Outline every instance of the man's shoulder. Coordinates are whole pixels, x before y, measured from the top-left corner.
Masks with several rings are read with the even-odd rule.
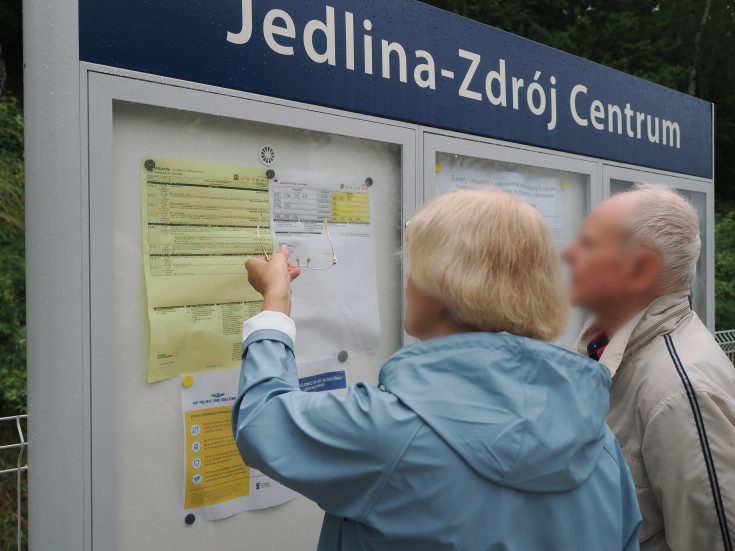
[[[735,369],[712,335],[696,316],[691,316],[669,333],[658,336],[631,360],[635,365],[637,384],[643,408],[650,412],[664,403],[677,397],[700,392],[720,393],[735,400]]]
[[[658,338],[666,347],[667,352],[683,384],[690,386],[692,391],[720,391],[735,399],[735,368],[709,331],[695,315],[691,317],[669,334]]]

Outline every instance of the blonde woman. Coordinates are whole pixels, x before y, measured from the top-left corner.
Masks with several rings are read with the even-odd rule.
[[[605,424],[610,376],[607,369],[588,359],[548,344],[562,332],[567,316],[557,260],[548,227],[537,211],[519,199],[497,191],[459,191],[430,200],[413,217],[406,233],[409,266],[405,329],[422,341],[399,351],[381,368],[379,387],[360,382],[343,395],[306,393],[299,390],[294,352],[295,327],[290,317],[290,282],[300,271],[289,264],[285,246],[268,260],[255,258],[247,262],[250,284],[264,296],[263,312],[245,323],[240,393],[233,410],[233,432],[244,461],[316,502],[326,512],[318,550],[472,551],[503,550],[605,551],[638,549],[640,518],[633,483],[617,442]]]

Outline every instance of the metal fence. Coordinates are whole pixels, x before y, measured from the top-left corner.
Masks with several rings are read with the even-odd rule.
[[[735,363],[735,330],[715,331],[715,338],[722,349],[731,361],[731,362]]]
[[[11,434],[17,433],[17,439],[14,438],[11,443],[0,442],[0,452],[11,451],[17,450],[17,459],[14,466],[0,464],[0,476],[4,477],[15,475],[16,481],[16,506],[17,528],[16,534],[18,551],[22,551],[22,544],[24,532],[23,527],[23,517],[22,512],[23,496],[22,489],[23,475],[28,468],[24,461],[27,445],[27,441],[24,432],[24,426],[27,420],[27,415],[17,415],[13,416],[0,418],[0,423],[14,425],[15,430]]]

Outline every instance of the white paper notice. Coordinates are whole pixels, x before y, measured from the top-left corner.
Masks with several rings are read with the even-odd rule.
[[[292,317],[298,329],[297,349],[300,362],[310,362],[336,356],[343,351],[352,354],[373,354],[376,348],[380,334],[377,279],[374,261],[375,253],[371,194],[364,177],[281,171],[271,181],[271,230],[275,248],[285,243],[291,249],[291,263],[307,264],[317,270],[304,269],[293,285]],[[333,253],[323,224],[326,218],[338,263],[333,266]]]
[[[237,394],[240,370],[224,370],[183,375],[181,396],[185,431],[185,473],[184,493],[185,511],[205,520],[221,519],[245,511],[276,506],[298,497],[297,493],[244,464],[232,436],[231,413]]]
[[[442,166],[436,177],[438,192],[445,193],[461,189],[481,189],[487,187],[491,187],[518,197],[535,207],[542,214],[548,225],[557,247],[562,248],[566,243],[567,238],[566,231],[567,222],[566,217],[566,195],[567,184],[557,178],[541,176],[529,176],[516,172],[487,172],[464,167]]]

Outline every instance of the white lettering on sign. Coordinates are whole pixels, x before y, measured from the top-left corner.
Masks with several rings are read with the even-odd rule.
[[[471,64],[466,73],[459,90],[459,95],[465,97],[482,102],[482,93],[468,90],[473,79],[481,60],[481,56],[477,54],[460,49],[459,54],[460,57],[471,60]]]
[[[492,107],[522,110],[541,118],[549,132],[556,129],[560,114],[558,104],[556,75],[543,76],[538,69],[528,81],[513,75],[505,59],[497,58],[491,69],[483,75],[481,54],[459,48],[457,67],[438,69],[445,86],[456,86],[461,78],[457,91],[459,97],[481,102],[486,101]],[[629,138],[680,149],[682,133],[679,123],[635,110],[630,103],[619,105],[588,97],[588,87],[582,84],[574,84],[569,95],[568,114],[576,125]],[[424,90],[437,91],[437,69],[435,59],[427,50],[408,51],[399,41],[382,39],[374,41],[372,36],[373,24],[369,19],[363,19],[363,73],[373,76],[376,62],[380,64],[377,74],[386,79],[408,84],[411,73],[415,85]],[[334,7],[326,4],[324,12],[307,22],[302,31],[303,52],[315,63],[336,66],[342,55],[336,48],[336,32],[344,32],[345,46],[343,54],[344,68],[351,71],[356,70],[356,51],[355,14],[345,10],[340,29]],[[295,56],[298,32],[292,16],[282,9],[272,9],[266,13],[262,23],[263,36],[268,47],[278,55]],[[239,33],[227,32],[226,39],[232,44],[245,45],[252,39],[254,28],[252,0],[242,0],[242,19]],[[464,72],[455,77],[454,69],[461,67]]]
[[[436,72],[434,59],[429,52],[422,50],[417,50],[416,55],[417,59],[422,59],[426,62],[424,63],[417,64],[414,73],[414,80],[419,87],[424,88],[436,89]]]
[[[278,43],[275,38],[276,35],[292,39],[296,37],[295,25],[289,14],[282,10],[273,9],[269,12],[265,18],[263,27],[265,40],[270,48],[277,53],[284,55],[294,55],[294,50],[293,46],[288,46]],[[285,26],[279,27],[274,24],[276,19],[282,20]]]
[[[326,23],[316,20],[309,21],[305,27],[304,32],[304,46],[308,56],[316,63],[323,63],[328,62],[329,65],[336,66],[335,27],[335,21],[334,8],[330,6],[326,6]],[[326,50],[322,53],[317,52],[314,43],[314,34],[318,32],[323,34],[326,39]]]
[[[587,126],[590,122],[596,130],[620,134],[625,133],[629,138],[644,139],[644,134],[650,143],[661,143],[670,147],[681,148],[681,131],[680,126],[677,122],[659,118],[633,110],[628,102],[622,110],[619,105],[607,104],[607,110],[601,101],[596,99],[590,102],[588,110],[589,118],[584,117],[584,111],[581,107],[583,100],[580,96],[586,96],[588,91],[584,85],[577,85],[571,90],[570,101],[570,108],[572,116],[576,123],[581,126]],[[645,135],[643,129],[644,125],[646,129]],[[635,131],[633,127],[635,119]]]

